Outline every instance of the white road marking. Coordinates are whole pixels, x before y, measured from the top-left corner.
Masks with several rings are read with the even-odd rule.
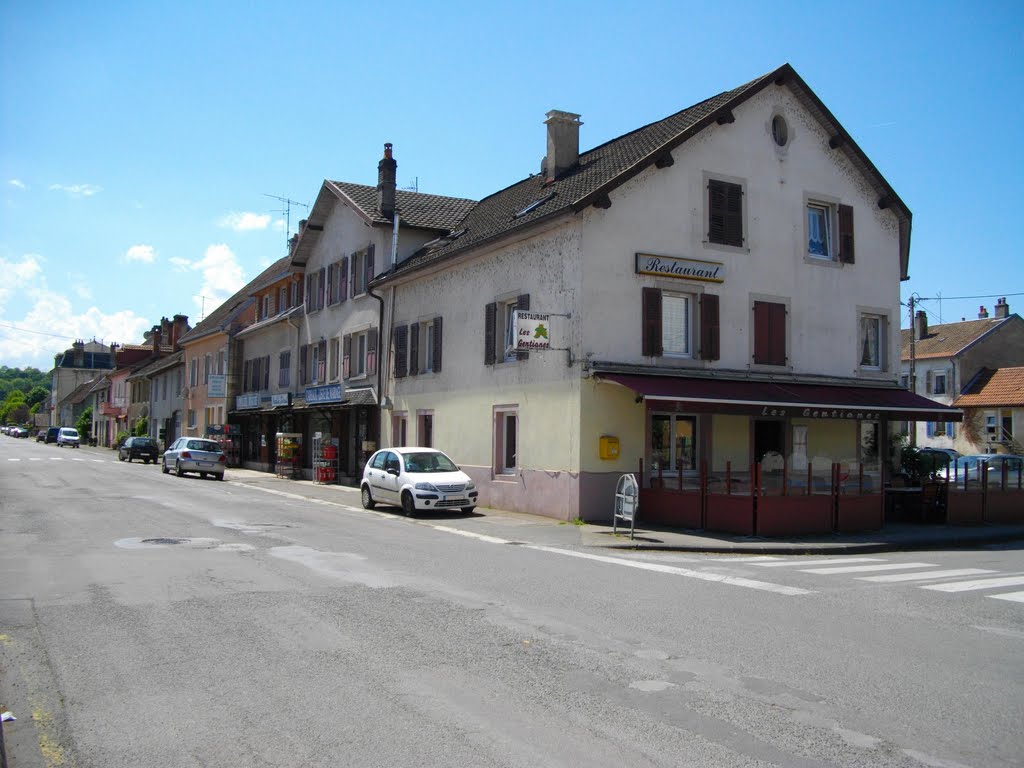
[[[21,461],[21,458],[8,458],[8,461],[16,462]]]
[[[62,461],[63,459],[63,457],[58,456],[56,457],[49,457],[50,460],[55,461]]]
[[[31,457],[30,456],[29,461],[40,461],[43,459],[39,457]]]
[[[776,558],[773,562],[765,562],[753,563],[759,567],[807,566],[832,565],[871,562],[882,562],[883,558],[860,557],[862,558],[850,558],[839,557],[820,560],[814,560],[803,558],[784,560],[780,560]]]
[[[1024,591],[1017,592],[993,595],[988,595],[990,598],[1024,603]]]
[[[428,526],[440,531],[468,537],[489,543],[502,544],[508,544],[512,543],[508,540],[449,527],[437,525]]]
[[[890,563],[881,565],[856,566],[827,568],[805,569],[801,572],[824,575],[862,572],[907,569],[912,568],[937,567],[936,564],[926,563]]]
[[[751,563],[761,561],[776,561],[779,559],[777,556],[767,555],[762,556],[746,557],[722,557],[706,558],[711,561],[716,561],[740,563]]]
[[[947,592],[957,592],[999,587],[1024,585],[1024,576],[1015,576],[1011,577],[1006,577],[959,582],[944,584],[922,586],[921,588],[931,590]]]
[[[98,459],[92,459],[91,461],[95,463],[106,463],[102,460]]]
[[[967,568],[939,571],[919,572],[900,574],[891,574],[879,576],[859,577],[859,580],[874,582],[896,582],[938,579],[963,576],[987,574],[996,572],[986,569]]]
[[[730,585],[767,591],[790,596],[812,594],[814,591],[748,579],[682,568],[654,563],[633,561],[624,559],[538,545],[524,545],[530,549],[629,567]]]

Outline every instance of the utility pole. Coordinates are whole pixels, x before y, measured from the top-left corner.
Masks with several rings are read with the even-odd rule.
[[[910,344],[909,381],[910,391],[916,395],[916,350],[915,346],[917,329],[915,313],[915,300],[912,293],[909,297],[910,329],[911,331]],[[914,422],[914,427],[910,431],[910,446],[916,446],[916,422]]]

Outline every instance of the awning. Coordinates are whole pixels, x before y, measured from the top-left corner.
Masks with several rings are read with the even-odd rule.
[[[731,413],[775,417],[872,420],[882,418],[893,420],[960,422],[963,417],[962,412],[900,388],[839,386],[625,374],[615,373],[595,373],[599,379],[625,386],[647,400],[681,403],[689,410],[697,412]]]

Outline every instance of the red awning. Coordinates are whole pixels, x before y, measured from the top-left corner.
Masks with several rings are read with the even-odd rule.
[[[877,419],[957,422],[962,420],[962,412],[899,388],[837,386],[626,374],[597,372],[598,379],[625,386],[647,400],[681,403],[689,410],[700,412],[737,413],[753,415],[841,419]]]

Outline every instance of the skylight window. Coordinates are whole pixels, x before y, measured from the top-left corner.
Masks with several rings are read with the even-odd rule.
[[[547,195],[531,202],[513,216],[513,218],[519,218],[529,213],[556,196],[556,192],[552,192]]]

